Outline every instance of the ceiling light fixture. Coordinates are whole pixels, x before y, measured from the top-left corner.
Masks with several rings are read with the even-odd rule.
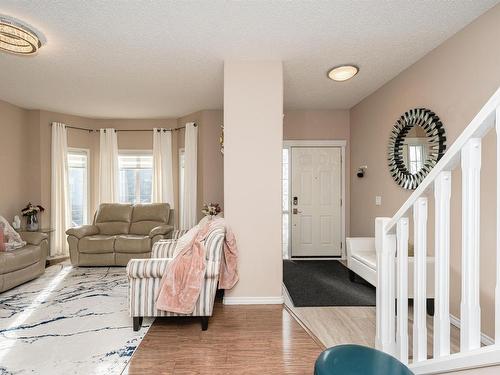
[[[41,46],[41,42],[36,33],[24,25],[10,19],[0,18],[0,50],[19,55],[31,55],[36,54],[38,50]]]
[[[342,82],[340,81],[345,81],[353,77],[359,72],[359,68],[353,65],[341,65],[343,66],[339,66],[335,67],[328,71],[328,76],[331,80]]]

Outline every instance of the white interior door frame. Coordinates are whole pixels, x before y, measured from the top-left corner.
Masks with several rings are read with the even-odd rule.
[[[341,214],[341,229],[342,251],[341,259],[345,259],[346,249],[345,241],[346,233],[345,215],[346,199],[345,195],[346,191],[345,151],[347,142],[346,140],[285,140],[283,143],[283,148],[289,150],[289,155],[291,155],[291,148],[296,147],[341,147],[341,179],[342,177],[341,190],[342,205]],[[292,220],[289,220],[289,228],[288,232],[289,236],[288,245],[288,254],[291,255],[291,251],[292,243],[291,238],[292,224]],[[288,168],[288,173],[289,177],[288,182],[288,191],[291,192],[291,188],[292,162],[290,157]],[[319,258],[315,257],[314,259],[318,260]]]

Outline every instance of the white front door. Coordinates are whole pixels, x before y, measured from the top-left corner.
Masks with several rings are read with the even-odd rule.
[[[341,147],[292,147],[291,184],[291,218],[292,240],[291,253],[292,257],[335,256],[341,256],[342,252],[342,160]]]

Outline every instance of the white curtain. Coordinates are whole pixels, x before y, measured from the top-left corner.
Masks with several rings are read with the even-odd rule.
[[[197,224],[197,144],[197,128],[195,123],[187,123],[185,129],[185,149],[184,153],[185,157],[184,172],[184,189],[180,225],[181,229],[190,229]]]
[[[68,255],[68,246],[65,233],[70,225],[70,212],[68,180],[67,145],[67,138],[66,125],[54,122],[52,126],[51,161],[51,226],[54,230],[51,235],[50,256]]]
[[[99,172],[99,203],[113,203],[118,201],[119,183],[118,149],[117,140],[116,129],[108,128],[106,129],[100,129],[100,149]]]
[[[152,199],[154,203],[169,203],[171,208],[174,208],[173,178],[172,165],[172,134],[169,130],[161,128],[153,128],[153,172],[152,195]]]

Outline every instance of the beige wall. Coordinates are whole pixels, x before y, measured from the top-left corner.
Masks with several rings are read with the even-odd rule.
[[[222,208],[224,208],[224,179],[223,164],[224,160],[223,155],[220,150],[220,138],[222,131],[221,126],[223,123],[223,111],[220,110],[202,111],[202,126],[200,129],[200,139],[199,143],[201,151],[201,177],[202,181],[201,194],[202,203],[220,203]]]
[[[263,301],[276,302],[280,300],[282,295],[281,214],[281,168],[283,129],[283,79],[281,62],[226,62],[224,68],[224,122],[225,130],[224,188],[225,215],[232,227],[238,241],[240,282],[226,294],[230,298],[257,298]]]
[[[387,146],[391,127],[401,114],[413,107],[426,107],[432,109],[442,120],[447,133],[449,147],[500,84],[500,49],[496,48],[500,31],[500,6],[496,6],[431,52],[415,64],[351,109],[351,236],[373,235],[375,216],[392,216],[412,192],[402,189],[393,182],[387,166]],[[495,271],[494,267],[495,223],[494,209],[495,205],[495,142],[492,134],[483,141],[481,224],[481,300],[483,333],[493,336],[493,300]],[[461,244],[460,239],[460,171],[453,174],[451,241],[452,314],[459,316]],[[369,167],[364,178],[360,179],[355,176],[355,168],[366,163]],[[375,195],[382,195],[382,206],[375,206]],[[432,238],[432,219],[429,224],[430,235]],[[430,213],[431,219],[433,202],[431,196]]]
[[[0,215],[5,216],[8,221],[12,221],[14,215],[19,214],[19,210],[23,208],[27,204],[28,200],[35,198],[28,194],[30,189],[29,162],[27,157],[32,151],[30,141],[28,137],[28,125],[27,127],[28,114],[26,110],[4,102],[0,102],[0,168],[1,174],[0,211]]]
[[[350,117],[349,110],[285,110],[283,122],[283,140],[349,140],[350,136],[350,128],[349,123]]]
[[[350,232],[350,173],[351,169],[350,160],[350,115],[349,110],[290,110],[285,112],[283,123],[283,140],[343,140],[347,141],[345,157],[346,181],[345,180],[346,208],[346,237]]]

